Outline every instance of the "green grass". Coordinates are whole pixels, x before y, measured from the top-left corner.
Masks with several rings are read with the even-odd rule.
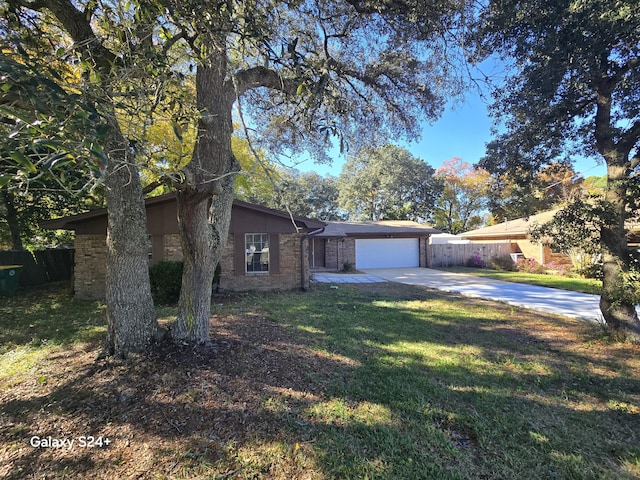
[[[640,479],[640,346],[614,343],[578,320],[547,316],[488,301],[471,299],[398,284],[318,286],[306,293],[252,294],[216,300],[213,337],[226,335],[212,356],[181,368],[180,362],[110,363],[78,386],[88,403],[100,404],[92,424],[96,431],[104,424],[103,409],[109,411],[107,428],[122,429],[131,446],[115,444],[103,466],[92,457],[65,460],[70,471],[97,478],[106,464],[116,469],[143,440],[150,450],[131,462],[145,463],[150,473],[141,477],[135,466],[117,472],[122,477],[158,478],[469,479]],[[9,387],[23,374],[32,375],[25,391],[35,396],[34,407],[22,424],[16,415],[10,420],[28,433],[30,422],[44,411],[32,386],[39,374],[29,365],[30,355],[44,355],[80,342],[94,343],[104,338],[104,307],[98,303],[72,301],[68,291],[43,289],[0,301],[2,364],[12,363]],[[140,403],[123,404],[119,393],[135,386],[120,382],[153,379],[152,388],[139,392]],[[83,431],[82,400],[56,413],[78,424],[67,426],[70,432]],[[69,386],[42,399],[42,406],[72,391]],[[38,451],[38,465],[60,460]],[[227,431],[233,419],[243,419],[241,432]],[[176,425],[190,411],[197,421]],[[127,411],[147,406],[144,417]],[[13,401],[12,407],[23,413],[27,405]],[[242,337],[255,326],[258,336]],[[203,405],[212,405],[211,410],[197,410]],[[168,308],[159,314],[172,316]]]
[[[585,351],[572,351],[576,345],[548,342],[526,328],[538,328],[538,316],[522,312],[509,315],[509,309],[450,297],[426,298],[417,290],[406,290],[408,298],[369,293],[355,286],[309,294],[268,297],[263,306],[270,317],[300,332],[316,349],[330,356],[335,371],[324,399],[300,412],[316,436],[314,447],[327,478],[519,478],[544,478],[609,479],[640,478],[640,386],[637,369],[632,375],[622,359],[595,360]],[[555,327],[561,332],[565,328],[560,320]]]
[[[488,269],[484,269],[467,267],[452,267],[448,268],[439,268],[439,270],[443,270],[451,272],[460,273],[510,282],[521,283],[542,286],[598,295],[601,293],[602,283],[600,280],[549,274],[536,274],[521,272],[511,272]]]
[[[71,344],[100,341],[106,332],[105,309],[103,304],[96,302],[77,302],[73,300],[71,290],[66,283],[55,284],[21,290],[16,296],[0,297],[0,385],[12,378],[15,383],[17,374],[26,374],[36,365],[53,352]]]

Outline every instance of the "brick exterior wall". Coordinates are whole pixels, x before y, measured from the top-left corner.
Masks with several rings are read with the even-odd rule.
[[[168,234],[163,237],[164,242],[163,249],[163,254],[162,259],[168,261],[181,261],[183,257],[182,252],[181,242],[179,234]]]
[[[355,238],[349,237],[344,238],[327,238],[325,252],[325,265],[327,269],[342,271],[344,268],[345,263],[349,263],[355,269],[356,258],[355,255]]]
[[[279,272],[257,273],[235,272],[233,256],[234,248],[234,236],[230,235],[221,260],[221,267],[220,290],[225,291],[255,291],[278,290],[289,290],[309,287],[308,242],[304,242],[302,257],[300,243],[304,235],[292,233],[292,234],[279,234]],[[301,261],[304,262],[305,275],[301,283]]]
[[[309,287],[308,242],[304,242],[302,258],[300,244],[303,234],[279,234],[280,259],[279,273],[245,273],[235,275],[233,257],[233,235],[230,235],[221,260],[221,272],[220,289],[227,291],[276,290],[288,290]],[[106,239],[104,235],[77,235],[75,241],[75,261],[74,282],[75,296],[79,299],[105,299],[106,259]],[[170,234],[163,237],[163,260],[178,261],[183,260],[179,234]],[[304,261],[305,275],[301,283],[301,261]]]
[[[106,237],[103,235],[77,235],[75,239],[75,258],[74,281],[74,289],[76,298],[85,300],[92,299],[104,299],[105,295],[106,263]]]

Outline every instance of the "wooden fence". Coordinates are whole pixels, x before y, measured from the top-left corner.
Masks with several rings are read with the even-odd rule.
[[[46,249],[48,250],[34,251],[18,250],[0,251],[0,265],[22,265],[20,277],[20,284],[24,286],[37,285],[54,281],[68,280],[72,278],[74,263],[74,249]]]
[[[476,256],[483,260],[485,265],[489,265],[491,258],[506,256],[511,253],[511,244],[507,243],[470,243],[468,244],[430,244],[428,247],[428,267],[435,267],[466,266],[472,257]]]

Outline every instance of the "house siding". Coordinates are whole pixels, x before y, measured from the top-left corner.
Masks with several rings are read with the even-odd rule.
[[[220,289],[224,291],[246,291],[289,290],[309,287],[308,241],[304,241],[304,234],[278,234],[277,238],[281,254],[277,273],[247,273],[243,271],[236,274],[233,258],[234,246],[234,235],[230,235],[220,262],[221,268]],[[76,298],[84,300],[105,299],[106,286],[106,237],[102,235],[77,235],[75,241],[76,254],[75,259],[74,289]],[[179,236],[175,234],[163,235],[163,260],[182,261],[182,253]],[[304,277],[302,272],[304,266]]]

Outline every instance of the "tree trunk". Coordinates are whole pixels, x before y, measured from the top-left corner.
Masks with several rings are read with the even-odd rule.
[[[210,324],[212,285],[215,271],[227,241],[234,192],[233,187],[233,176],[229,176],[223,183],[222,191],[209,198],[212,202],[200,201],[194,194],[178,192],[178,217],[183,253],[184,266],[179,304],[178,316],[171,332],[174,341],[202,344],[210,344],[209,330]]]
[[[606,201],[612,208],[611,214],[615,216],[615,220],[610,222],[601,232],[603,268],[603,290],[600,302],[600,308],[606,323],[611,329],[615,336],[635,341],[640,341],[640,322],[637,315],[635,303],[631,299],[623,280],[630,269],[630,252],[627,245],[625,225],[626,211],[626,181],[628,177],[624,166],[609,163],[608,170]]]
[[[124,138],[117,133],[109,146],[109,162],[107,168],[105,182],[108,217],[106,295],[108,331],[107,336],[107,349],[110,354],[120,357],[125,357],[132,352],[137,352],[147,349],[157,337],[158,330],[150,286],[148,264],[148,238],[145,207],[138,169],[133,161],[128,162],[127,153],[129,149]]]
[[[191,162],[184,169],[185,182],[178,186],[178,220],[182,245],[184,266],[178,316],[170,332],[174,341],[202,344],[210,343],[209,329],[210,321],[212,283],[215,270],[227,241],[233,197],[234,172],[238,170],[238,164],[233,156],[231,147],[232,123],[231,111],[234,98],[233,92],[225,90],[226,66],[223,40],[216,54],[211,56],[209,65],[198,67],[196,81],[198,109],[201,113],[197,142]]]
[[[2,189],[2,200],[5,205],[7,216],[6,218],[10,233],[13,250],[25,250],[21,239],[21,232],[20,223],[17,210],[14,201],[15,195],[6,188]]]

